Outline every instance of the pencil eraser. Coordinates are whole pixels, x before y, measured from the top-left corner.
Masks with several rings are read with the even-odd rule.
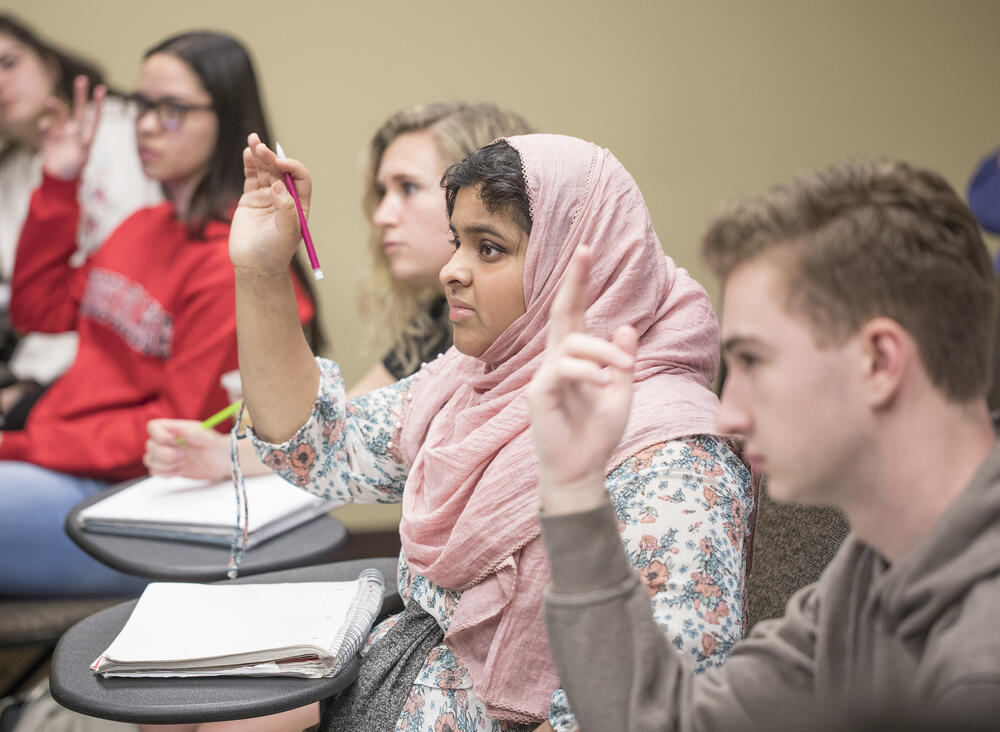
[[[321,280],[324,278],[324,274],[322,270],[317,268],[313,270],[313,273],[316,280]]]

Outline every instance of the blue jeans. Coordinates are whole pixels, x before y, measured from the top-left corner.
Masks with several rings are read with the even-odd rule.
[[[70,540],[63,527],[66,516],[77,503],[109,485],[101,481],[59,473],[18,461],[0,461],[0,596],[20,596],[24,597],[57,596],[138,595],[148,580],[115,571],[88,555]]]

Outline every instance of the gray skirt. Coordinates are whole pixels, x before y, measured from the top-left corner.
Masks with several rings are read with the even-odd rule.
[[[394,626],[373,646],[362,660],[358,677],[354,684],[338,694],[321,702],[319,732],[353,732],[359,730],[374,732],[392,732],[395,728],[414,682],[431,651],[443,641],[444,633],[437,621],[415,601],[410,601]]]

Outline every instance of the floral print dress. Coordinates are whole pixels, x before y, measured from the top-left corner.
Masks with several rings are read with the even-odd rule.
[[[720,664],[743,634],[746,619],[744,578],[749,537],[746,520],[753,507],[750,473],[724,440],[702,434],[645,447],[612,470],[606,480],[627,557],[647,586],[656,619],[675,647],[699,672]],[[260,458],[286,480],[322,497],[361,502],[400,502],[409,468],[392,447],[401,429],[400,415],[418,374],[347,402],[338,366],[329,360],[317,359],[322,372],[319,393],[309,420],[287,443],[276,445],[253,439]],[[395,729],[410,732],[474,732],[530,729],[534,726],[491,719],[475,694],[470,676],[443,642],[430,653],[411,690]],[[401,553],[398,568],[399,591],[405,603],[418,602],[446,631],[462,593],[438,585],[411,569]],[[559,732],[579,729],[561,688],[552,695],[549,722]],[[397,619],[394,615],[374,627],[366,646],[376,644]]]

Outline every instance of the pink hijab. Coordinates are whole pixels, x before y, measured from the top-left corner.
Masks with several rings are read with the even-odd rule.
[[[709,388],[718,364],[718,323],[705,290],[663,253],[636,182],[609,151],[578,139],[555,135],[527,135],[507,140],[520,153],[534,220],[526,254],[523,286],[526,311],[477,359],[453,349],[420,371],[403,418],[401,453],[412,465],[403,495],[402,546],[409,565],[441,586],[463,591],[444,640],[470,673],[476,693],[493,717],[533,723],[548,717],[551,693],[559,686],[546,638],[542,614],[542,593],[549,579],[549,567],[539,535],[535,460],[525,390],[544,352],[550,304],[577,245],[593,246],[593,262],[586,289],[588,332],[608,339],[618,326],[631,323],[639,333],[633,406],[623,440],[608,466],[609,470],[645,447],[685,435],[711,434],[717,401]]]

